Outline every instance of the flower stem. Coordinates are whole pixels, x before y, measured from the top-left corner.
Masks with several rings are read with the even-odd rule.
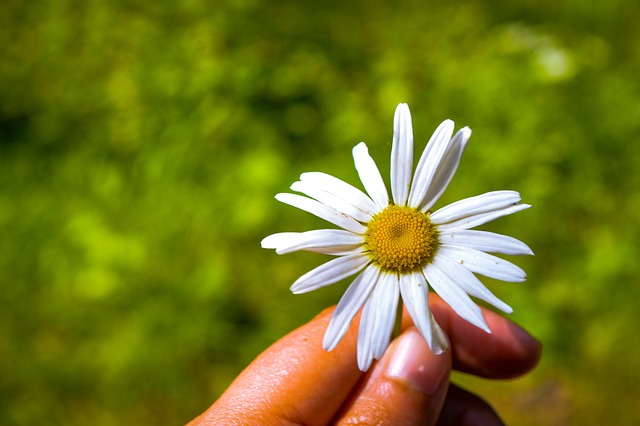
[[[401,298],[399,298],[397,311],[396,312],[396,318],[393,332],[392,339],[400,335],[402,330],[402,326],[403,306],[403,302]]]

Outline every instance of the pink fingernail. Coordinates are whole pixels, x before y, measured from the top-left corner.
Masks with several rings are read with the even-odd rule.
[[[445,379],[448,377],[450,370],[450,363],[448,354],[446,352],[440,355],[434,355],[423,338],[416,329],[409,329],[399,336],[397,341],[397,345],[387,368],[386,375],[390,377],[402,380],[422,392],[432,395],[436,393]]]

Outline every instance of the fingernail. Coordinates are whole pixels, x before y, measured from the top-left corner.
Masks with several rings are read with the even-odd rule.
[[[403,381],[420,391],[433,396],[439,389],[444,380],[448,377],[450,370],[450,362],[448,352],[438,355],[434,355],[423,338],[415,328],[406,331],[397,338],[397,345],[387,368],[386,375],[392,378],[398,379]]]

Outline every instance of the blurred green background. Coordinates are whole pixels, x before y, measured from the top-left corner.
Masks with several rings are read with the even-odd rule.
[[[315,229],[322,222],[272,199],[306,171],[321,170],[356,184],[350,149],[363,139],[387,177],[393,112],[399,101],[411,104],[418,153],[439,122],[448,117],[473,129],[473,137],[458,173],[440,204],[495,189],[517,189],[534,208],[484,227],[520,238],[532,247],[537,257],[513,260],[529,272],[526,284],[487,283],[516,310],[512,316],[545,343],[540,368],[520,381],[495,383],[459,375],[455,379],[491,400],[508,423],[521,425],[630,424],[639,421],[640,342],[638,338],[640,206],[640,25],[640,3],[632,1],[401,1],[316,2],[241,0],[136,1],[3,0],[0,13],[0,425],[62,425],[183,424],[205,409],[249,361],[275,340],[337,301],[348,283],[296,297],[287,290],[295,278],[325,259],[322,255],[296,254],[280,257],[258,246],[261,239],[274,231]]]

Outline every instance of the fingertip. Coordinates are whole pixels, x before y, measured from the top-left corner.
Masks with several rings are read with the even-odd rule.
[[[449,353],[442,353],[438,355],[432,352],[420,334],[415,327],[411,327],[398,338],[385,372],[388,377],[403,381],[415,389],[428,395],[435,395],[442,390],[448,379],[451,368],[451,359]]]
[[[415,327],[410,327],[392,342],[385,354],[363,378],[354,394],[336,419],[336,424],[434,424],[443,405],[449,383],[449,377],[451,369],[451,355],[448,350],[438,356],[433,353]]]
[[[508,353],[513,362],[506,365],[511,368],[502,368],[503,375],[500,378],[506,379],[515,378],[524,374],[534,369],[541,359],[542,353],[542,343],[527,331],[515,323],[511,321],[494,314],[496,318],[493,320],[495,329],[500,341],[504,348],[504,352]]]
[[[452,342],[453,369],[487,378],[500,379],[511,379],[522,375],[533,369],[541,358],[542,346],[540,342],[520,326],[490,310],[482,308],[483,315],[492,333],[488,334],[461,318],[439,296],[435,295],[430,298],[430,306],[437,321]]]

